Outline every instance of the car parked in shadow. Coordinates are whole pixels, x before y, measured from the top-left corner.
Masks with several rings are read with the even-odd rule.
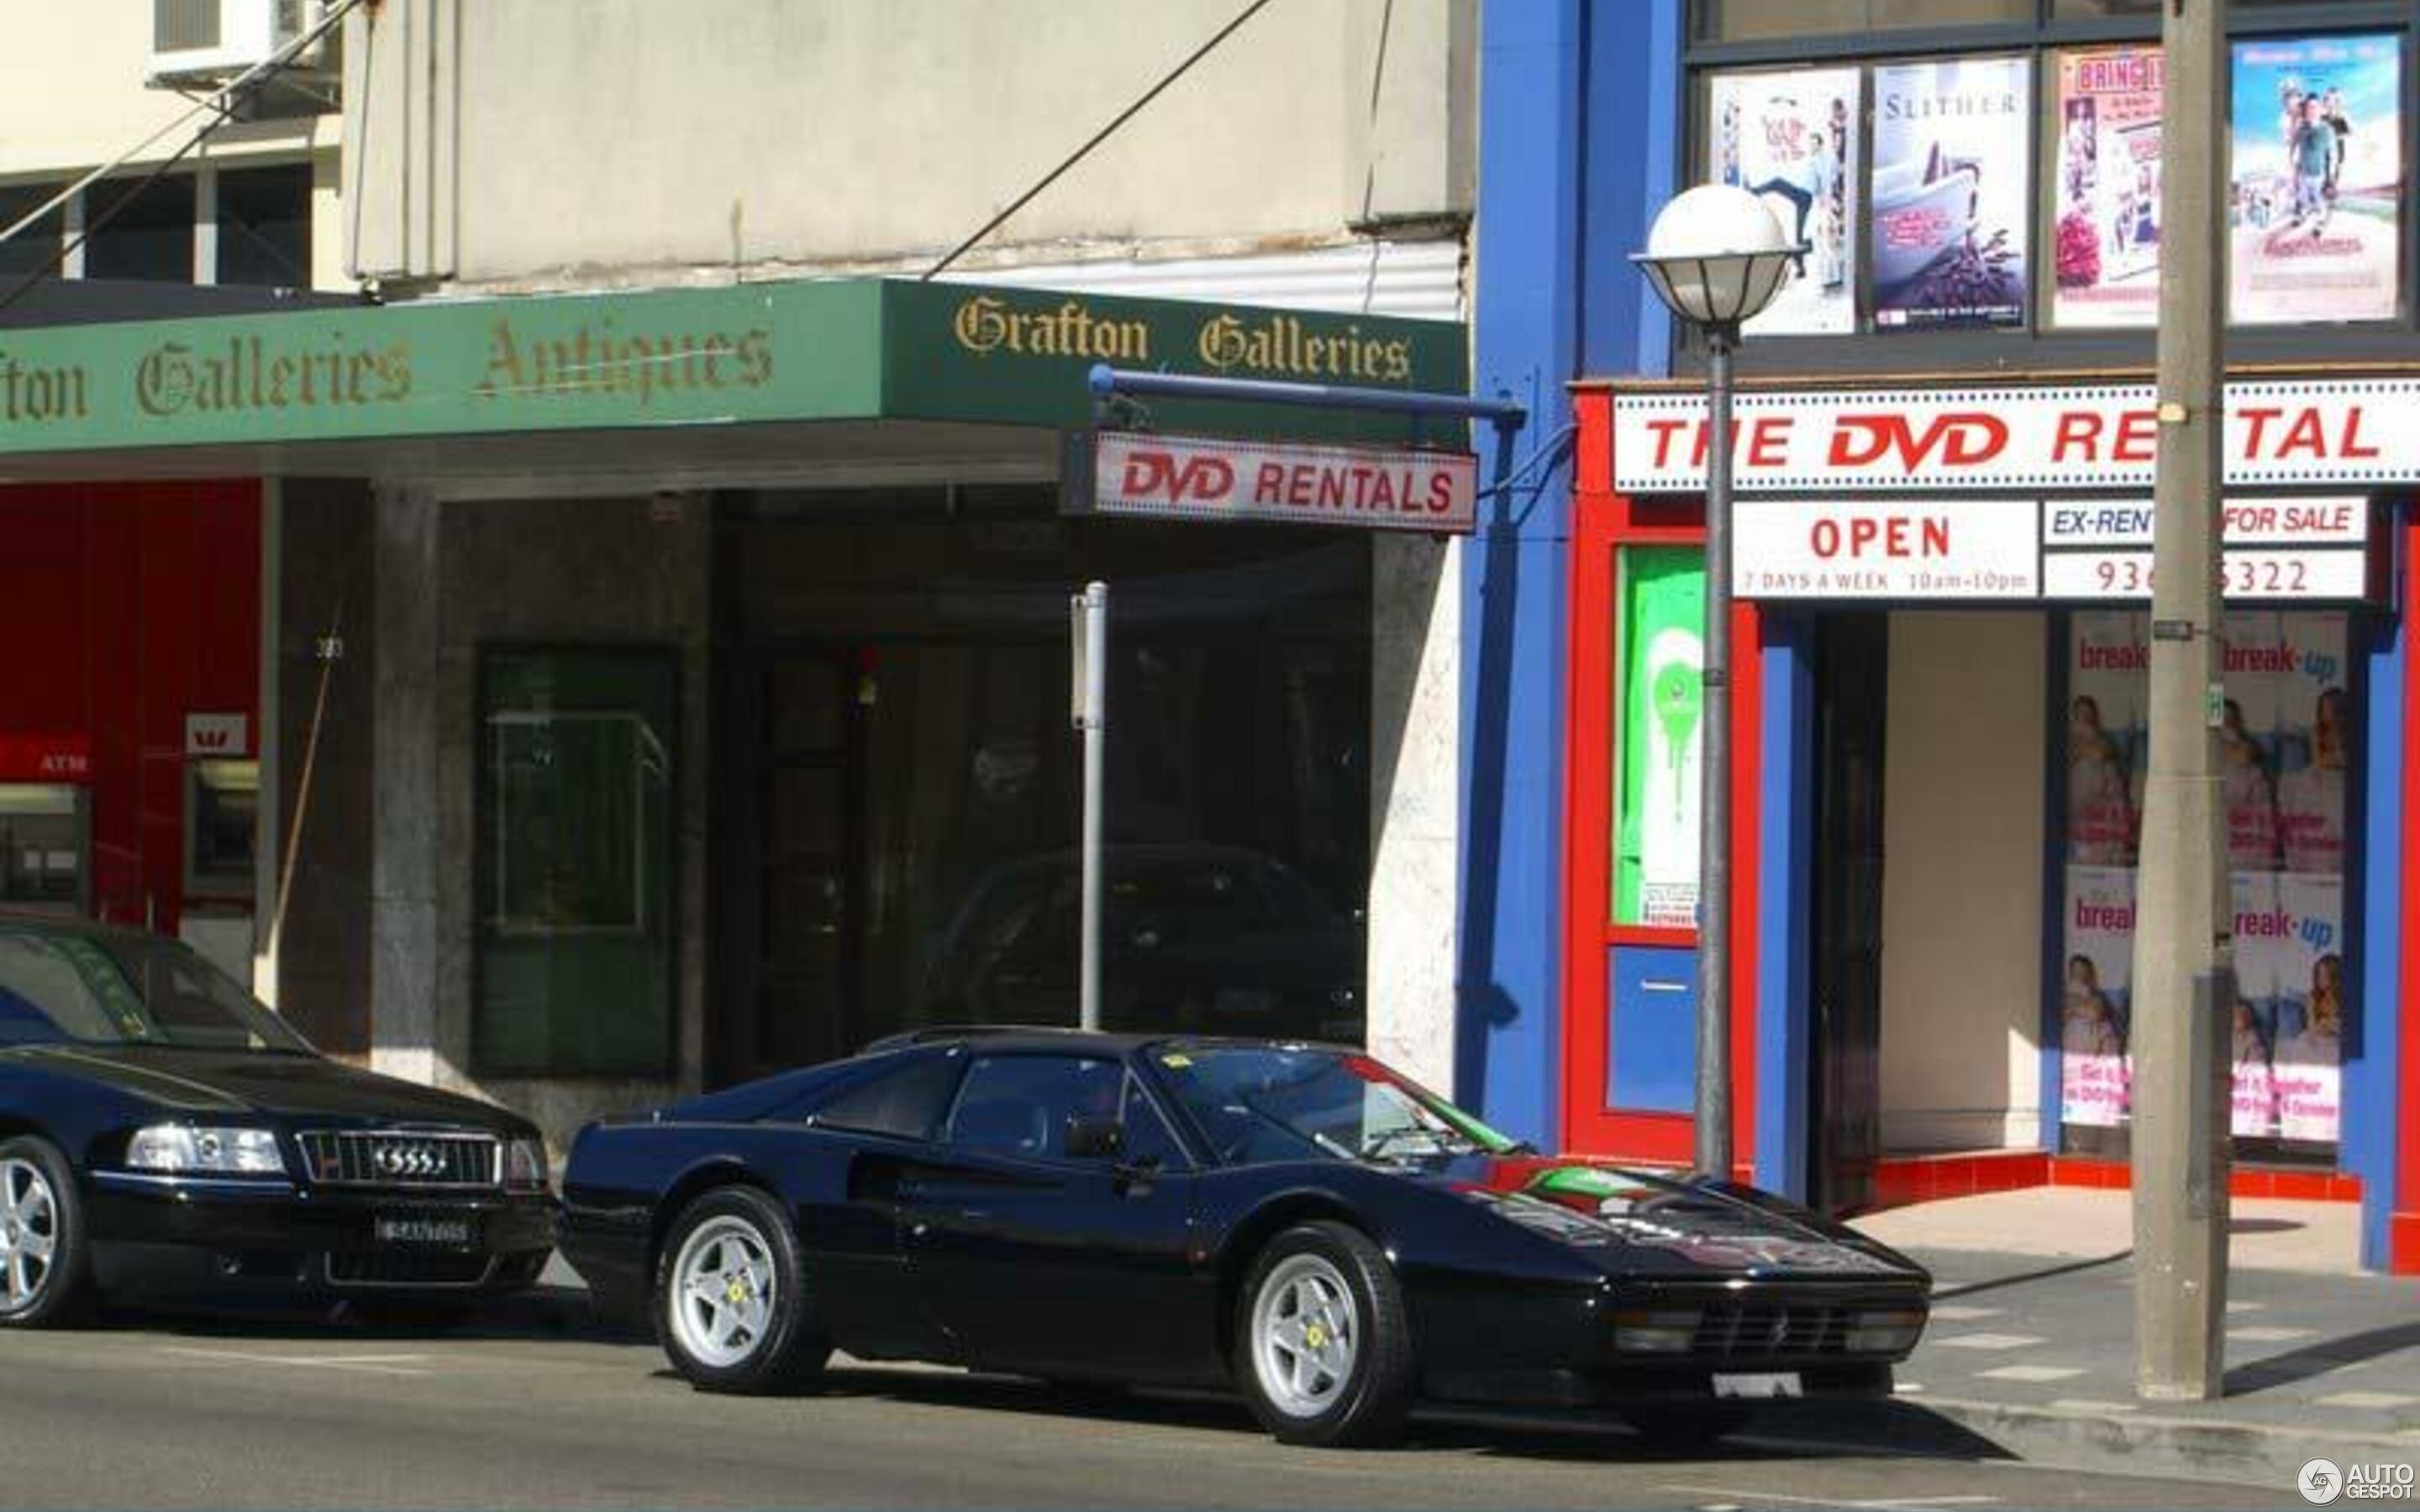
[[[542,1136],[527,1119],[467,1097],[370,1073],[323,1057],[280,1018],[185,945],[130,930],[56,919],[0,916],[0,1326],[37,1327],[71,1322],[106,1302],[349,1298],[368,1311],[434,1313],[535,1282],[551,1249],[555,1213]]]

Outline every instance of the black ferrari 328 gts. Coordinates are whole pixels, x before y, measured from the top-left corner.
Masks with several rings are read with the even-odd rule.
[[[1750,1188],[1542,1159],[1355,1050],[1312,1045],[1001,1028],[929,1031],[883,1042],[856,1057],[680,1103],[642,1120],[592,1125],[578,1137],[566,1176],[563,1251],[606,1307],[652,1317],[673,1364],[701,1389],[758,1393],[809,1382],[836,1347],[861,1358],[923,1359],[1073,1381],[1199,1386],[1233,1382],[1268,1430],[1290,1443],[1373,1444],[1398,1434],[1411,1401],[1612,1406],[1647,1432],[1699,1439],[1729,1429],[1760,1396],[1884,1393],[1926,1323],[1927,1273],[1890,1249]]]

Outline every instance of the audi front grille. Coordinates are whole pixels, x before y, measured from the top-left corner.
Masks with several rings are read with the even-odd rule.
[[[411,1131],[306,1131],[298,1135],[309,1175],[316,1184],[427,1189],[492,1188],[502,1185],[501,1143],[494,1134]]]

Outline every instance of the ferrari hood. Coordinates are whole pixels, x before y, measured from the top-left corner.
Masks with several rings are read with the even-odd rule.
[[[522,1133],[522,1121],[497,1107],[467,1097],[365,1072],[317,1056],[175,1049],[151,1046],[54,1044],[23,1047],[11,1054],[61,1076],[85,1078],[184,1115],[247,1113],[315,1121],[454,1125],[500,1134]]]
[[[1628,1273],[1663,1273],[1677,1280],[1714,1272],[1729,1276],[1816,1275],[1842,1280],[1925,1280],[1927,1274],[1916,1261],[1807,1210],[1753,1189],[1658,1172],[1531,1157],[1479,1157],[1423,1173],[1421,1180],[1449,1181],[1507,1220],[1597,1256]]]

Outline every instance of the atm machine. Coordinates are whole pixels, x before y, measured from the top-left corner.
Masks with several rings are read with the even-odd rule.
[[[253,980],[255,939],[256,855],[259,780],[256,760],[189,758],[186,764],[184,902],[178,923],[178,936],[239,982],[249,985]]]
[[[91,911],[91,841],[88,789],[74,784],[20,781],[0,783],[0,909],[67,917],[88,916]]]

